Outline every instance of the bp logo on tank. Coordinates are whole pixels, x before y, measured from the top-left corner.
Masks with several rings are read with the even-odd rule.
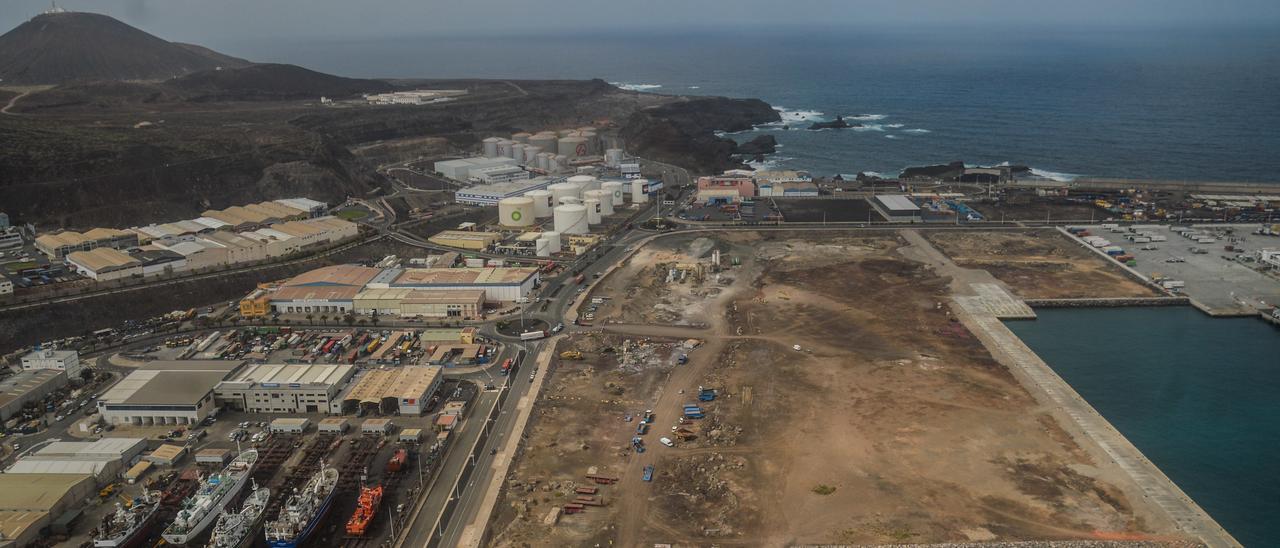
[[[510,216],[513,221],[518,221],[522,218],[522,214],[521,212],[517,210],[518,211],[512,211]]]

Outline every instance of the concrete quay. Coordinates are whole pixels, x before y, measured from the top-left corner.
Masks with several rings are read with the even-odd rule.
[[[957,297],[956,315],[965,326],[979,338],[997,360],[1006,365],[1041,404],[1059,411],[1056,415],[1070,418],[1074,430],[1084,434],[1132,480],[1144,497],[1165,513],[1171,522],[1183,532],[1200,540],[1212,548],[1242,546],[1235,539],[1166,476],[1086,401],[1076,392],[979,301],[972,298]]]

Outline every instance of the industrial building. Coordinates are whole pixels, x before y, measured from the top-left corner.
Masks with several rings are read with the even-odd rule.
[[[513,158],[501,157],[499,158],[467,158],[441,161],[434,163],[433,170],[444,177],[458,181],[469,181],[473,170],[497,167],[518,167],[519,162]]]
[[[356,295],[353,302],[354,310],[357,314],[374,314],[407,317],[455,318],[480,318],[484,310],[485,291],[479,289],[451,291],[445,290],[427,290],[407,288],[386,288],[384,289],[366,289]]]
[[[309,419],[302,417],[294,418],[281,418],[275,419],[270,422],[269,428],[272,433],[300,434],[306,432],[309,428],[311,423]]]
[[[267,295],[251,293],[248,305],[242,300],[241,307],[242,313],[247,309],[255,312],[261,309],[254,306],[254,301],[265,298],[270,302],[269,311],[280,313],[344,313],[354,310],[353,300],[362,288],[383,271],[379,269],[352,265],[336,265],[309,271],[294,277],[278,287],[271,289]]]
[[[43,369],[39,370],[22,371],[0,382],[0,421],[5,421],[21,412],[22,408],[29,402],[38,402],[50,394],[68,384],[68,377],[66,372],[53,369]]]
[[[469,326],[458,328],[443,328],[425,329],[419,332],[418,339],[424,344],[452,343],[463,344],[474,344],[476,338],[477,328]]]
[[[97,281],[107,281],[127,278],[135,276],[143,276],[143,267],[142,263],[127,253],[107,247],[83,251],[75,251],[69,253],[64,257],[69,268],[79,274]]]
[[[410,90],[364,95],[364,99],[371,105],[423,105],[447,101],[467,94],[468,90]]]
[[[530,173],[519,167],[509,166],[496,166],[484,168],[474,169],[469,171],[470,176],[469,180],[477,183],[486,184],[497,184],[525,180],[530,179]]]
[[[143,457],[145,461],[160,465],[172,466],[181,460],[183,456],[187,453],[187,447],[182,445],[172,444],[162,444],[150,453]]]
[[[0,227],[0,249],[8,249],[22,246],[24,244],[24,240],[20,231],[16,228],[4,227]]]
[[[820,193],[817,185],[811,182],[758,182],[758,195],[761,197],[817,197]]]
[[[78,352],[73,350],[38,349],[20,358],[23,371],[40,370],[54,370],[66,372],[69,378],[78,378],[84,367],[80,362]]]
[[[697,182],[698,196],[698,201],[704,203],[712,203],[703,197],[722,200],[726,203],[736,203],[744,199],[751,198],[756,195],[755,182],[750,172],[733,170],[717,176],[700,176]],[[737,197],[733,198],[734,193]]]
[[[912,222],[921,218],[921,207],[905,195],[877,195],[871,203],[887,220],[898,222]]]
[[[216,386],[214,393],[218,402],[227,408],[254,413],[311,413],[330,412],[330,403],[356,372],[354,366],[343,364],[262,364],[247,366]]]
[[[441,368],[428,366],[403,366],[405,367],[376,369],[366,371],[357,379],[350,390],[342,396],[344,410],[362,409],[374,410],[382,414],[418,415],[424,412],[428,403],[439,387],[443,380]]]
[[[484,290],[486,302],[513,302],[525,297],[534,289],[539,279],[539,270],[534,268],[487,268],[446,268],[404,269],[387,286],[394,288],[407,288],[430,289],[453,291]]]
[[[105,482],[117,476],[142,453],[146,446],[146,440],[139,438],[105,438],[89,442],[56,441],[43,446],[31,453],[22,457],[5,471],[6,474],[54,474],[91,475],[99,482]]]
[[[214,389],[223,381],[241,369],[245,362],[216,360],[188,360],[184,361],[153,361],[137,368],[100,397],[97,404],[104,420],[111,424],[151,425],[156,424],[196,424],[211,413],[215,406]]]
[[[6,473],[0,475],[0,493],[5,493],[0,499],[0,548],[16,548],[30,545],[44,538],[43,532],[53,521],[61,519],[66,514],[80,512],[85,500],[95,495],[96,486],[93,476],[86,474],[52,474]]]
[[[445,230],[429,237],[428,241],[439,245],[475,251],[484,251],[501,239],[501,234],[493,232],[484,232],[453,230]]]
[[[37,237],[35,243],[38,250],[44,253],[52,259],[61,259],[72,252],[81,251],[88,251],[100,248],[125,249],[139,245],[138,235],[132,231],[128,231],[104,228],[95,228],[83,233],[71,231],[65,231],[53,234],[45,234]]]
[[[546,189],[550,185],[559,181],[559,179],[544,177],[531,178],[525,178],[490,184],[480,184],[457,190],[455,194],[455,202],[462,204],[484,206],[494,206],[502,199],[523,196],[533,191]]]
[[[0,277],[0,296],[12,294],[14,291],[14,286],[12,282],[6,278]]]

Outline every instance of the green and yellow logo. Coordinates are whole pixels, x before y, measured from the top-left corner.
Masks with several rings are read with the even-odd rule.
[[[520,211],[516,210],[511,212],[511,219],[514,221],[518,221],[522,218],[522,214]]]

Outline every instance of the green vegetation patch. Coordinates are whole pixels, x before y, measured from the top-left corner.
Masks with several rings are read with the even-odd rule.
[[[369,212],[362,209],[350,209],[338,211],[335,216],[341,219],[352,221],[363,219],[369,216]]]
[[[836,487],[831,486],[823,484],[820,484],[812,489],[813,492],[820,495],[828,495],[832,494],[836,491]]]
[[[18,272],[26,269],[38,267],[39,263],[32,261],[22,261],[18,262],[11,262],[4,265],[5,269],[11,272]]]

